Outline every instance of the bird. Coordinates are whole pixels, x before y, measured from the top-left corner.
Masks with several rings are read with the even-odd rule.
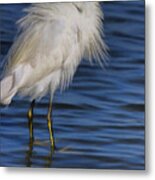
[[[31,6],[24,9],[25,15],[17,21],[18,31],[13,43],[6,57],[6,65],[4,69],[4,73],[0,83],[1,96],[0,97],[0,104],[5,105],[9,105],[15,95],[30,98],[30,107],[27,114],[29,127],[29,136],[31,141],[34,142],[33,125],[33,112],[36,99],[40,99],[48,93],[50,94],[49,105],[47,115],[47,123],[48,127],[50,144],[53,152],[55,148],[55,141],[53,135],[53,128],[52,124],[53,120],[52,115],[52,102],[54,94],[57,89],[64,90],[68,88],[82,59],[86,59],[91,63],[94,61],[98,62],[103,67],[105,57],[107,53],[107,46],[104,39],[103,25],[104,15],[99,2],[76,2],[60,3],[39,3],[31,4]]]

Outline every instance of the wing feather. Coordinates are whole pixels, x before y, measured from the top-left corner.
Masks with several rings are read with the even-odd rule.
[[[8,70],[16,68],[19,64],[24,63],[28,63],[33,67],[35,68],[40,61],[43,65],[45,62],[44,63],[45,58],[51,57],[52,59],[51,53],[55,54],[54,53],[55,51],[61,43],[62,38],[65,30],[65,25],[64,21],[60,19],[58,21],[57,19],[43,20],[36,16],[30,15],[32,16],[28,16],[20,21],[20,25],[22,24],[20,31],[20,34],[16,37],[11,49],[10,50],[7,57],[8,61]],[[58,63],[53,62],[53,64],[58,65]],[[54,61],[54,58],[51,60]],[[53,68],[55,68],[54,65]]]

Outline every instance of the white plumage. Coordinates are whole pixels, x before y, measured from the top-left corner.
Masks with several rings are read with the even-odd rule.
[[[103,41],[102,23],[103,15],[98,2],[81,2],[77,3],[53,3],[33,4],[30,8],[26,9],[27,15],[18,21],[19,28],[19,32],[7,56],[8,62],[6,68],[4,77],[1,81],[1,93],[0,104],[10,104],[13,97],[18,93],[23,96],[29,96],[32,100],[34,99],[43,97],[46,93],[50,92],[51,96],[51,100],[56,89],[59,88],[63,89],[67,87],[71,81],[76,70],[82,58],[84,57],[90,60],[95,59],[101,64],[101,60],[106,52],[106,46]]]

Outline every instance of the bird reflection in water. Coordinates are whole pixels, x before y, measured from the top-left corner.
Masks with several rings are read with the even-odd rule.
[[[34,156],[35,152],[34,150],[35,146],[48,146],[48,142],[47,141],[43,142],[39,141],[33,141],[30,139],[29,138],[28,149],[26,153],[26,167],[32,167],[34,165],[35,167],[35,159],[40,160],[44,160],[43,166],[46,167],[50,167],[52,166],[52,162],[54,153],[54,150],[53,152],[50,148],[49,151],[49,152],[47,156],[35,155]],[[33,161],[34,159],[34,163]]]

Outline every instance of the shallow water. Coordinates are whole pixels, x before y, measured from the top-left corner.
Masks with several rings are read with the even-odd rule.
[[[29,144],[29,138],[28,123],[26,115],[29,104],[29,100],[15,97],[12,103],[9,107],[1,107],[0,117],[0,141],[1,145],[0,150],[1,156],[0,165],[3,166],[59,167],[70,168],[92,168],[115,169],[144,169],[144,80],[144,1],[136,1],[134,2],[104,2],[102,5],[105,15],[105,40],[109,47],[110,51],[109,63],[105,70],[101,69],[97,64],[91,67],[87,61],[83,61],[76,72],[75,77],[69,89],[62,93],[56,91],[53,104],[53,116],[54,134],[56,142],[56,149],[54,154],[51,154],[49,143],[46,116],[49,98],[48,96],[44,97],[41,101],[37,102],[34,113],[34,132],[36,140],[32,148]],[[0,5],[0,11],[1,55],[0,57],[2,70],[3,59],[11,45],[16,32],[16,28],[15,21],[23,15],[22,8],[30,5],[26,4],[16,4],[14,5]]]

